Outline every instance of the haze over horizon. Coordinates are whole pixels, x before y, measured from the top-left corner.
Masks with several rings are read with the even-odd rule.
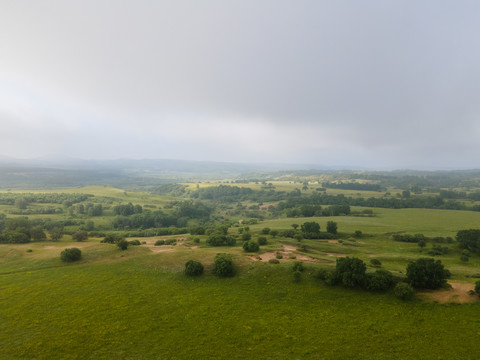
[[[17,158],[34,158],[52,156],[92,159],[176,159],[233,162],[322,164],[334,167],[339,164],[353,168],[382,168],[445,169],[479,168],[480,102],[480,48],[478,44],[480,3],[473,1],[458,3],[439,1],[403,2],[373,0],[366,2],[340,1],[320,2],[298,1],[205,1],[131,1],[33,2],[4,0],[0,4],[0,154]]]

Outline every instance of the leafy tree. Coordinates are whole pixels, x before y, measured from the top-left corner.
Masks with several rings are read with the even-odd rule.
[[[476,253],[480,253],[480,230],[476,229],[470,229],[468,230],[461,230],[457,232],[456,239],[459,243],[461,248],[469,250]]]
[[[35,241],[42,241],[46,240],[46,235],[42,227],[43,226],[38,225],[31,228],[30,231],[31,238]]]
[[[338,280],[346,287],[350,287],[350,288],[363,286],[365,282],[366,265],[363,261],[357,258],[343,257],[345,258],[338,258],[336,261],[336,268],[335,272]]]
[[[277,230],[270,230],[270,235],[274,238],[278,235],[279,231]]]
[[[302,262],[298,261],[295,261],[292,268],[294,272],[297,271],[301,272],[304,271],[304,267]]]
[[[116,244],[125,239],[125,237],[119,234],[115,233],[110,233],[106,235],[102,241],[101,239],[101,243],[105,243]]]
[[[468,262],[469,260],[470,254],[468,250],[463,250],[461,255],[460,260],[464,262]]]
[[[373,258],[370,260],[370,264],[375,267],[380,267],[382,264],[380,260]]]
[[[251,240],[249,241],[244,242],[243,247],[244,251],[247,252],[257,252],[259,249],[259,245],[257,241]]]
[[[271,229],[267,227],[262,229],[262,234],[267,235],[269,234]]]
[[[202,264],[198,261],[192,260],[190,260],[186,262],[185,267],[185,274],[188,276],[198,276],[202,274],[204,270],[204,268]]]
[[[408,282],[411,286],[415,288],[436,289],[446,285],[446,279],[450,276],[450,272],[446,270],[440,260],[435,261],[433,258],[420,258],[415,261],[410,263],[407,267],[406,273]]]
[[[426,242],[425,239],[420,240],[418,242],[418,246],[422,249],[426,246]]]
[[[337,234],[337,223],[333,221],[328,221],[327,224],[327,232],[333,234]]]
[[[259,245],[266,245],[267,243],[267,238],[265,236],[261,236],[257,238],[257,241]]]
[[[73,234],[72,235],[72,239],[76,241],[80,242],[84,241],[88,239],[88,233],[85,231],[78,231]]]
[[[63,236],[63,229],[60,227],[53,227],[49,232],[51,240],[54,241],[59,241]]]
[[[292,226],[294,230],[298,230],[297,229],[299,226],[299,224],[295,224],[297,223],[290,225]]]
[[[65,262],[71,262],[76,261],[81,259],[81,254],[82,256],[81,250],[77,248],[67,248],[61,252],[61,260]]]
[[[222,253],[218,253],[220,254],[216,254],[214,261],[214,273],[221,277],[229,277],[234,275],[234,268],[233,264],[232,257],[230,254]]]
[[[476,281],[475,286],[475,292],[480,295],[480,281]]]
[[[22,197],[15,199],[15,205],[16,205],[18,209],[22,210],[27,209],[28,203],[27,199],[23,197]]]
[[[247,241],[251,240],[252,235],[251,234],[250,232],[244,232],[242,235],[242,241]]]

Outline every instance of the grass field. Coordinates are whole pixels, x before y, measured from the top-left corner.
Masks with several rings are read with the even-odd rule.
[[[105,262],[86,260],[82,263],[1,275],[0,341],[3,358],[70,359],[194,359],[244,358],[311,359],[327,358],[348,359],[417,358],[432,359],[478,358],[480,354],[478,344],[479,304],[445,305],[415,301],[404,303],[390,295],[327,287],[311,277],[312,268],[307,268],[300,283],[293,283],[289,264],[275,265],[253,262],[241,267],[239,276],[223,279],[207,274],[199,278],[187,278],[176,268],[169,269],[173,254],[168,253],[138,254],[134,257]],[[102,252],[99,246],[94,246],[84,252]]]

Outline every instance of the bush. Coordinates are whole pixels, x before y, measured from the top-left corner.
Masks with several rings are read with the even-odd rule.
[[[463,250],[461,255],[460,260],[464,262],[468,262],[469,260],[470,254],[468,250]]]
[[[197,244],[201,243],[200,242],[200,238],[197,237],[193,239],[193,242]]]
[[[244,232],[242,235],[242,241],[247,241],[251,240],[251,236],[252,237],[250,232]]]
[[[392,273],[384,269],[380,269],[375,271],[375,273],[367,275],[367,289],[373,291],[384,291],[388,290],[392,288],[395,282]]]
[[[33,252],[33,250],[31,249],[27,249],[26,252]]]
[[[248,241],[244,242],[243,247],[244,251],[247,252],[256,252],[259,250],[259,246],[258,242],[251,240],[252,241]]]
[[[165,241],[165,245],[176,245],[177,241],[176,239],[166,239]]]
[[[399,298],[403,300],[410,300],[414,298],[415,292],[412,286],[406,283],[399,283],[395,286],[394,290],[394,294]]]
[[[480,295],[480,281],[476,281],[475,285],[475,289],[474,287],[476,293]]]
[[[319,269],[315,272],[314,277],[321,280],[326,280],[327,276],[331,272],[325,269]]]
[[[372,266],[376,267],[380,267],[382,265],[380,260],[376,259],[371,259],[370,262]]]
[[[117,247],[122,250],[127,250],[128,246],[129,246],[129,242],[124,239],[122,240],[117,243]]]
[[[294,281],[295,282],[300,282],[301,280],[301,272],[299,271],[294,271],[293,275]]]
[[[270,259],[268,262],[272,264],[278,264],[281,262],[277,259]]]
[[[70,262],[77,261],[81,259],[81,250],[77,248],[67,248],[61,252],[61,260],[65,262]]]
[[[137,239],[133,240],[132,240],[128,242],[130,246],[131,245],[136,246],[141,245],[141,242]]]
[[[233,276],[234,274],[234,269],[233,264],[232,257],[230,254],[222,253],[218,253],[220,254],[216,254],[214,261],[214,273],[221,277],[226,277]]]
[[[440,260],[435,261],[433,258],[422,258],[410,263],[407,267],[406,273],[409,284],[415,288],[436,289],[446,285],[446,279],[450,276],[450,272],[444,268]]]
[[[202,274],[204,270],[204,268],[202,264],[198,261],[192,260],[190,260],[186,262],[185,267],[185,274],[188,276],[198,276]]]
[[[72,239],[79,242],[84,241],[88,239],[88,233],[85,231],[78,231],[73,234],[72,235]]]
[[[121,241],[122,240],[124,240],[124,238],[122,235],[114,233],[109,233],[111,234],[107,234],[103,240],[101,240],[101,243],[106,243],[115,244]]]
[[[206,243],[212,246],[233,246],[236,244],[236,240],[233,236],[229,236],[217,233],[214,233],[210,235],[206,241]]]
[[[354,237],[359,238],[361,238],[363,235],[362,231],[358,230],[357,229],[354,233]]]
[[[154,244],[154,246],[158,246],[165,245],[165,240],[157,240]]]
[[[296,271],[300,272],[304,271],[304,267],[302,262],[298,261],[297,261],[293,263],[293,267],[292,268],[294,272]]]
[[[333,234],[337,234],[337,223],[333,221],[328,221],[327,224],[327,232]]]
[[[281,253],[277,253],[276,256],[277,259],[283,259],[283,255]]]
[[[261,236],[257,238],[257,241],[259,245],[266,245],[267,243],[267,238],[263,236]]]
[[[262,234],[267,235],[269,234],[271,229],[267,227],[262,229]]]

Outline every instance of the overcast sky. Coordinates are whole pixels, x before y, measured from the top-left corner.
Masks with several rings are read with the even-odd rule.
[[[293,162],[371,168],[480,168],[480,1],[301,1],[198,1],[99,1],[44,1],[0,0],[0,155],[28,158],[56,155],[92,159],[138,158],[160,158],[246,162]]]

